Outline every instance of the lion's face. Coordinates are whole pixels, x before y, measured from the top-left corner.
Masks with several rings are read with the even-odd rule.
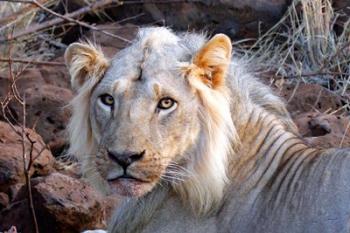
[[[234,133],[224,79],[231,58],[231,42],[224,34],[216,36],[205,44],[202,37],[181,37],[164,28],[150,28],[141,30],[136,40],[127,48],[121,51],[109,62],[100,51],[90,45],[75,43],[67,49],[65,56],[72,79],[73,87],[78,90],[78,95],[73,101],[73,115],[69,126],[71,146],[70,151],[84,161],[86,165],[83,170],[87,177],[99,185],[103,184],[107,191],[132,196],[141,196],[149,191],[162,180],[173,184],[180,184],[176,188],[185,195],[192,195],[207,203],[199,203],[200,207],[208,205],[221,195],[226,176],[225,166],[226,156],[230,147],[230,138]]]
[[[90,116],[94,137],[99,145],[97,155],[93,158],[99,173],[108,183],[112,191],[127,195],[141,195],[148,191],[162,179],[167,180],[182,179],[175,174],[182,172],[179,168],[186,151],[195,142],[200,129],[197,111],[199,107],[198,99],[178,68],[179,62],[175,57],[163,57],[167,54],[161,54],[156,51],[150,52],[145,57],[142,51],[133,51],[133,46],[118,54],[101,81],[95,88],[90,99]],[[133,57],[141,58],[136,61]]]

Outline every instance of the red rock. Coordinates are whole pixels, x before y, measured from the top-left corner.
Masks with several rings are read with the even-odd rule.
[[[53,86],[70,89],[70,77],[69,77],[67,69],[63,68],[65,67],[59,68],[55,68],[47,66],[43,66],[39,71],[41,75],[45,81],[45,84],[53,85]]]
[[[9,197],[6,193],[0,192],[0,210],[1,210],[6,207],[8,206],[9,202]]]
[[[37,88],[30,88],[26,90],[27,102],[27,119],[29,127],[35,126],[36,132],[42,136],[44,140],[44,142],[48,144],[54,153],[58,150],[62,150],[67,142],[66,132],[65,130],[70,117],[70,110],[67,106],[73,97],[72,92],[68,89],[49,85],[45,85]]]
[[[68,123],[70,115],[70,110],[67,106],[73,97],[71,90],[51,85],[43,85],[39,86],[26,88],[24,92],[26,99],[26,109],[27,115],[26,119],[28,128],[35,128],[35,131],[43,137],[45,143],[49,145],[54,154],[60,154],[67,143],[67,139],[65,129]],[[17,117],[17,121],[21,122],[22,118],[22,107],[18,102],[12,101],[10,107]]]
[[[115,210],[119,203],[121,203],[122,199],[126,197],[124,197],[116,195],[112,195],[104,198],[103,203],[103,204],[105,208],[106,215],[106,219],[110,219],[115,211]]]
[[[59,233],[80,232],[86,229],[90,229],[105,228],[105,212],[102,198],[96,191],[83,181],[58,173],[52,173],[48,176],[44,177],[39,177],[32,179],[32,186],[33,200],[39,227],[41,232]],[[28,210],[27,201],[27,192],[24,186],[19,192],[14,202],[7,210],[2,212],[0,218],[4,219],[3,224],[0,223],[0,231],[8,228],[12,225],[16,225],[19,232],[33,232],[31,220]]]
[[[16,85],[19,92],[20,93],[21,93],[26,89],[30,87],[36,86],[40,86],[46,83],[45,82],[45,81],[41,74],[40,69],[30,68],[25,70],[24,70],[16,81]],[[1,73],[0,76],[0,96],[2,97],[6,96],[7,92],[9,91],[10,85],[10,79],[8,73]]]
[[[295,122],[297,125],[302,136],[312,145],[324,148],[339,147],[350,147],[350,121],[349,117],[345,117],[343,116],[326,114],[315,112],[306,112],[298,115],[294,117]]]
[[[101,45],[102,50],[107,57],[112,58],[118,51],[122,49],[128,45],[129,44],[125,42],[120,40],[96,31],[90,31],[87,36],[90,40],[96,42],[100,47]],[[106,31],[115,35],[118,35],[126,39],[131,40],[134,38],[137,32],[139,27],[135,25],[130,24],[122,25],[115,23],[110,23],[108,24],[103,24],[97,25],[98,28],[102,30]]]
[[[11,202],[12,202],[17,195],[20,189],[21,191],[22,187],[26,184],[22,183],[17,183],[15,184],[10,186],[7,193],[9,197]]]
[[[0,192],[9,192],[10,186],[19,183],[25,183],[24,170],[23,151],[21,137],[15,133],[9,124],[0,121]],[[28,133],[31,140],[35,141],[33,147],[32,154],[34,161],[29,172],[29,176],[36,175],[47,175],[51,171],[54,162],[54,158],[49,150],[45,149],[45,145],[41,137],[33,131],[29,129],[26,129],[27,134]],[[31,143],[27,140],[25,142],[25,146],[27,157],[27,164],[29,160],[31,147]],[[20,127],[15,127],[16,130],[20,131]]]
[[[29,211],[28,204],[27,200],[25,199],[26,200],[18,201],[13,203],[7,208],[0,212],[0,232],[5,231],[9,229],[13,226],[17,226],[16,227],[19,232],[28,233],[34,233],[34,231],[32,219]]]
[[[27,127],[30,128],[35,128],[38,133],[43,137],[45,143],[49,144],[54,154],[58,156],[67,144],[66,136],[64,132],[69,119],[70,113],[69,108],[66,107],[73,96],[70,88],[69,78],[65,67],[41,67],[43,68],[31,69],[27,69],[21,74],[16,82],[17,89],[20,95],[26,97]],[[13,116],[13,120],[8,113],[8,118],[14,123],[22,121],[22,106],[14,100],[9,103],[8,110]],[[0,100],[4,99],[10,91],[10,79],[8,78],[8,74],[0,74]],[[1,111],[0,114],[0,120],[5,120],[5,119]]]
[[[318,111],[323,112],[331,110],[336,110],[342,107],[343,105],[341,97],[335,94],[323,87],[317,84],[303,84],[303,83],[296,87],[294,84],[285,84],[279,94],[288,101],[287,107],[289,111],[293,115],[297,115],[304,112],[308,112],[314,110]],[[342,110],[337,113],[343,112]],[[278,90],[275,91],[278,92]]]
[[[257,37],[262,30],[271,26],[280,19],[290,2],[286,0],[251,0],[247,1],[237,0],[202,0],[194,2],[193,1],[164,4],[154,4],[149,1],[142,4],[119,6],[116,8],[109,9],[108,13],[116,20],[121,20],[132,17],[141,13],[145,13],[130,22],[134,22],[138,24],[163,25],[171,25],[172,28],[178,31],[183,31],[195,29],[200,30],[207,29],[205,31],[225,33],[232,37],[245,38]],[[116,34],[122,37],[123,34]]]

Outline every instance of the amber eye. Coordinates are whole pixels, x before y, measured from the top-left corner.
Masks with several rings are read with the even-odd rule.
[[[173,99],[169,97],[164,97],[166,98],[162,98],[159,102],[157,107],[160,109],[165,109],[163,110],[171,108],[176,103],[174,99],[173,101]]]
[[[113,106],[114,104],[114,99],[111,95],[107,94],[104,94],[100,96],[101,102],[105,105],[109,106]]]

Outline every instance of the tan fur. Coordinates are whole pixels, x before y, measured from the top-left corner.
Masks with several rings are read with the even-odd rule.
[[[194,76],[201,77],[203,82],[204,82],[216,89],[223,86],[227,69],[230,63],[232,47],[230,39],[225,35],[219,34],[215,36],[204,46],[201,49],[193,59],[193,64],[197,66],[200,70],[195,69],[196,73]],[[191,71],[193,72],[194,67]]]
[[[89,160],[81,159],[81,157],[91,157],[96,150],[95,140],[93,138],[91,127],[89,111],[90,111],[89,99],[92,89],[102,77],[109,65],[109,61],[105,57],[100,49],[89,42],[85,43],[72,43],[67,49],[65,55],[65,59],[71,78],[71,84],[73,88],[77,90],[77,94],[70,104],[72,107],[72,116],[68,126],[69,135],[71,144],[69,149],[69,153],[78,157],[82,162],[82,170],[84,170],[85,176],[97,183],[102,182],[97,178],[95,177],[96,171],[94,167],[90,164]]]
[[[174,182],[172,185],[182,198],[182,200],[190,205],[197,214],[203,214],[216,208],[220,203],[225,185],[228,181],[226,174],[227,153],[232,153],[232,142],[236,140],[236,133],[230,116],[229,101],[230,97],[226,89],[223,85],[225,76],[231,57],[231,43],[225,35],[217,35],[199,51],[192,64],[186,66],[181,70],[187,70],[183,74],[198,97],[201,103],[200,115],[203,128],[200,145],[195,148],[196,152],[190,155],[189,161],[191,161],[185,169],[189,171],[184,182]],[[107,188],[99,183],[106,183],[97,175],[96,164],[90,157],[98,153],[96,143],[92,134],[89,116],[89,102],[91,91],[108,66],[108,62],[98,50],[90,44],[75,44],[68,48],[65,56],[72,78],[72,86],[78,86],[78,94],[72,102],[73,114],[69,127],[71,142],[70,152],[80,158],[83,164],[83,170],[85,177],[106,193]],[[141,161],[138,165],[147,168],[147,163]],[[148,47],[150,43],[161,43],[159,39],[155,42],[148,42],[144,45]],[[198,76],[196,72],[203,72],[206,77]],[[119,81],[115,83],[114,90],[119,88]],[[198,132],[194,132],[192,137],[197,138]],[[163,169],[154,172],[163,173]],[[158,180],[158,175],[151,178]],[[127,97],[128,90],[124,89]]]
[[[197,165],[192,168],[191,177],[180,184],[175,184],[174,187],[184,201],[190,204],[195,213],[200,215],[216,208],[221,202],[223,195],[224,188],[228,181],[226,173],[227,155],[234,152],[232,149],[237,141],[236,130],[231,119],[231,115],[229,107],[230,96],[224,85],[225,81],[225,77],[231,58],[231,52],[232,48],[230,40],[226,35],[218,34],[205,44],[195,56],[191,64],[185,68],[185,76],[196,93],[202,104],[201,115],[201,121],[204,127],[204,132],[206,136],[203,143],[207,146],[201,146],[192,158],[194,160],[202,160],[203,162],[199,163],[193,162]],[[220,157],[215,155],[217,154],[223,155]]]
[[[71,75],[72,87],[76,89],[81,87],[88,79],[93,79],[94,83],[98,81],[103,75],[103,74],[108,67],[109,63],[103,54],[101,50],[92,44],[93,43],[87,42],[89,43],[74,43],[69,46],[65,55],[65,60]]]
[[[100,52],[86,44],[74,45],[67,50],[66,57],[72,78],[78,89],[78,94],[72,102],[73,114],[69,128],[71,144],[70,152],[78,156],[83,164],[83,172],[88,179],[103,192],[120,192],[136,198],[120,208],[115,217],[111,232],[139,232],[150,220],[157,209],[174,194],[196,216],[203,216],[215,213],[226,199],[227,191],[233,183],[244,183],[244,191],[265,185],[283,160],[284,148],[290,149],[286,157],[294,155],[295,150],[289,148],[293,143],[312,154],[314,150],[310,149],[298,138],[296,128],[287,111],[283,102],[265,86],[254,79],[243,67],[243,63],[231,61],[231,43],[228,37],[220,34],[207,41],[204,37],[193,34],[177,36],[166,28],[149,28],[141,31],[131,47],[118,54],[109,67],[107,61]],[[124,150],[147,151],[142,159],[132,164],[129,169],[132,174],[148,182],[140,186],[126,182],[114,188],[107,181],[108,174],[120,172],[120,168],[107,157],[107,149]],[[164,92],[179,101],[176,109],[170,114],[178,114],[174,120],[166,111],[154,111],[157,101],[164,96]],[[115,97],[116,104],[113,111],[100,106],[99,94],[108,93]],[[259,167],[261,165],[272,166],[271,170]],[[174,176],[172,169],[181,167]],[[173,51],[174,46],[182,52]],[[158,127],[163,127],[161,131],[157,131]],[[272,149],[276,153],[267,153]],[[276,155],[282,157],[272,158]]]

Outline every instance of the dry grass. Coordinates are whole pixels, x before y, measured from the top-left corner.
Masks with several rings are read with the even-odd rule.
[[[10,42],[11,41],[0,41],[0,57],[4,58],[8,57],[10,47],[12,49],[11,53],[13,57],[30,60],[34,60],[38,61],[51,59],[55,56],[54,49],[50,45],[55,42],[59,43],[60,39],[55,37],[50,30],[46,31],[41,31],[24,38]],[[32,23],[41,20],[48,16],[37,7],[31,4],[0,1],[0,35],[7,37],[31,27]],[[51,6],[58,2],[54,0],[40,0],[40,2],[46,6]],[[7,68],[8,64],[6,63],[0,63],[0,71]],[[9,46],[11,42],[12,46]],[[13,64],[16,66],[19,64]]]
[[[116,35],[100,29],[92,24],[80,20],[85,14],[92,14],[99,17],[104,14],[104,9],[112,5],[118,6],[122,4],[117,0],[113,1],[109,0],[76,0],[72,1],[42,0],[0,0],[0,71],[6,70],[9,51],[8,48],[12,48],[11,54],[16,58],[12,60],[16,66],[17,71],[19,63],[35,64],[44,64],[48,60],[55,57],[58,49],[63,49],[67,47],[66,45],[61,43],[62,38],[71,30],[73,26],[79,26],[79,30],[86,29],[98,32],[118,39],[128,43],[130,41],[120,36]],[[68,12],[69,4],[81,6],[80,8]],[[56,65],[52,63],[49,65]]]
[[[336,33],[335,28],[336,22],[341,13],[340,12],[334,13],[330,0],[295,0],[280,21],[266,33],[260,37],[257,41],[249,50],[245,50],[244,54],[249,57],[249,61],[256,65],[258,71],[265,71],[270,74],[274,72],[276,76],[281,77],[288,81],[295,82],[315,82],[332,90],[343,96],[349,95],[350,61],[350,19],[345,23],[341,32]]]

